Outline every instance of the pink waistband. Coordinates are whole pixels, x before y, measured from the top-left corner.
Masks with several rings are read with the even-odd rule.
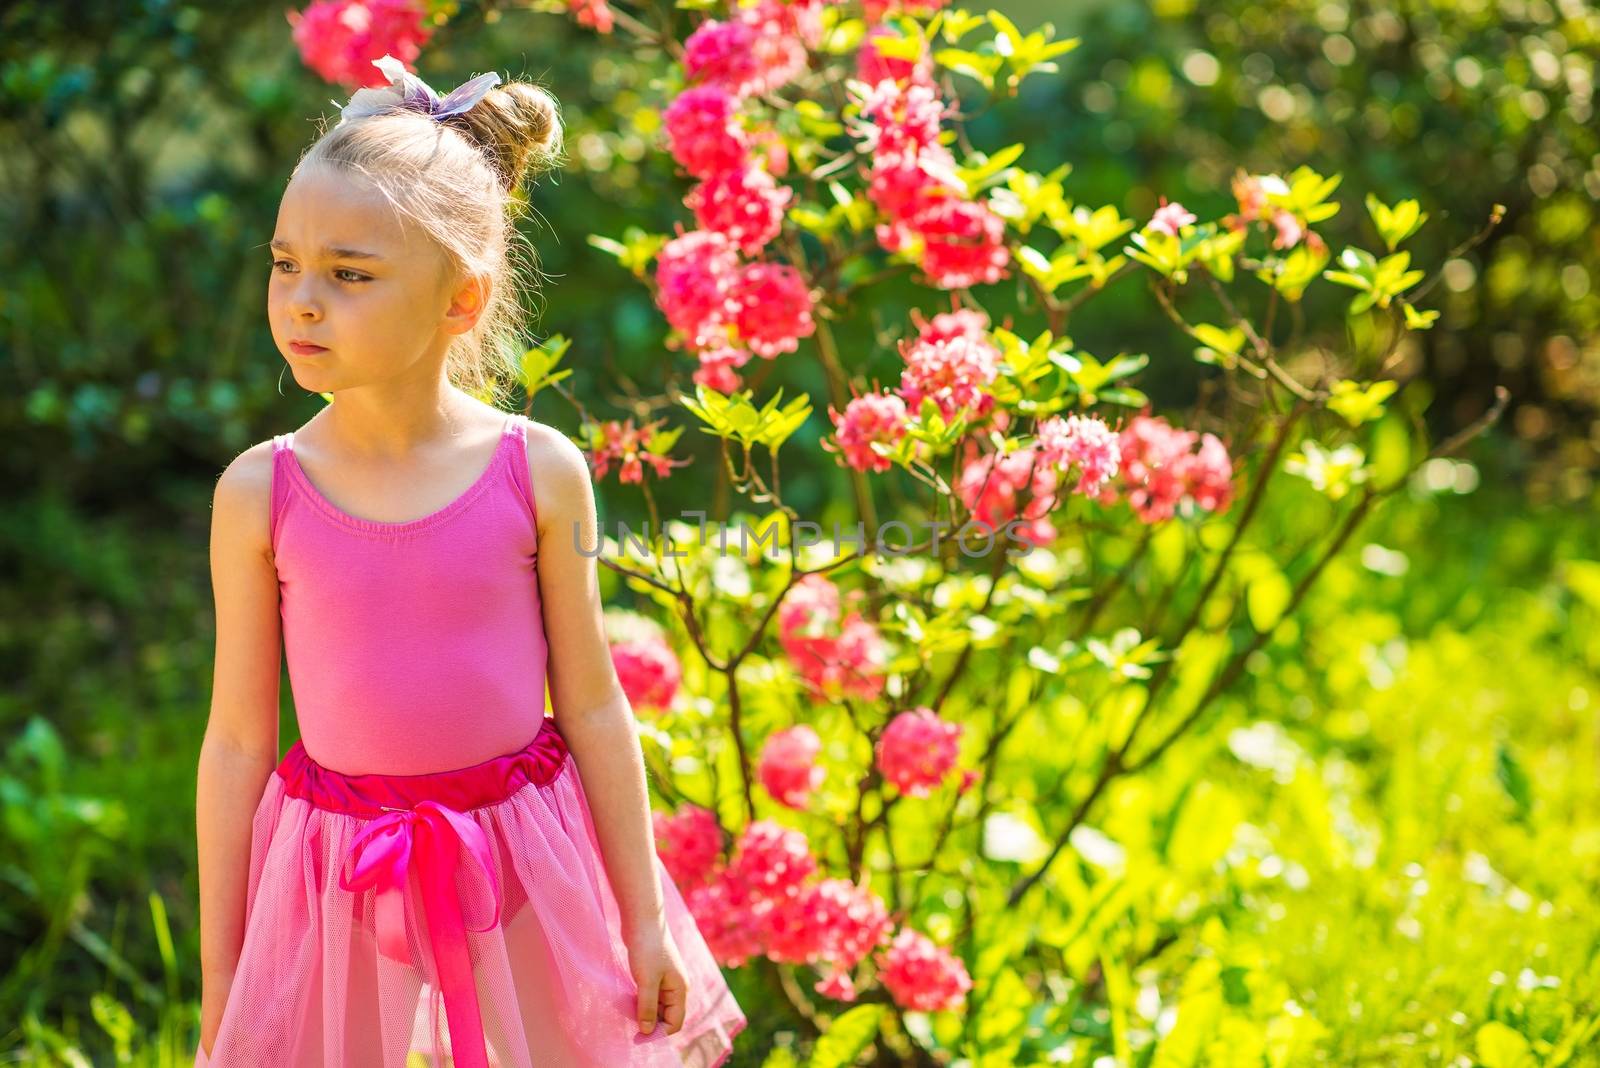
[[[275,770],[285,780],[287,793],[323,809],[369,818],[380,817],[386,810],[409,809],[426,800],[460,811],[497,803],[531,782],[543,785],[557,777],[569,752],[551,716],[546,716],[534,738],[521,749],[461,768],[432,773],[401,775],[376,773],[346,774],[321,766],[308,755],[299,739],[292,745]]]

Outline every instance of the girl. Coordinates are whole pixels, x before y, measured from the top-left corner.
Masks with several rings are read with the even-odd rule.
[[[518,354],[514,194],[526,174],[560,154],[558,108],[542,88],[483,75],[441,98],[389,56],[377,61],[391,85],[360,90],[297,164],[277,214],[267,306],[274,339],[300,385],[336,399],[301,427],[241,453],[218,479],[211,548],[218,631],[213,700],[198,769],[197,818],[204,987],[198,1066],[407,1066],[412,1049],[459,1067],[715,1066],[746,1022],[653,845],[644,771],[631,712],[610,663],[592,554],[598,527],[585,457],[563,434],[477,399]],[[278,761],[279,640],[285,648],[301,736]]]

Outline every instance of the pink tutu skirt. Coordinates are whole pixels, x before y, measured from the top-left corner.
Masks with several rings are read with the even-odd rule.
[[[243,948],[212,1053],[197,1049],[194,1065],[222,1068],[405,1068],[409,1065],[518,1068],[717,1068],[747,1022],[672,879],[657,858],[668,927],[685,967],[689,990],[683,1027],[672,1035],[661,1018],[648,1036],[638,1031],[637,996],[612,892],[577,767],[549,716],[534,739],[520,750],[456,770],[421,775],[342,774],[316,764],[296,741],[271,775],[254,817]]]

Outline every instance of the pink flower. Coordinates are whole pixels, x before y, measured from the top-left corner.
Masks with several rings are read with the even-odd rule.
[[[1076,464],[1081,474],[1073,492],[1092,497],[1096,496],[1107,482],[1116,474],[1120,463],[1120,449],[1118,435],[1098,417],[1074,415],[1065,417],[1051,416],[1040,422],[1037,433],[1041,454],[1046,461],[1063,468]]]
[[[963,338],[975,340],[993,346],[989,341],[987,333],[989,322],[987,315],[979,309],[961,307],[948,312],[936,313],[930,321],[924,319],[919,309],[912,308],[911,315],[918,327],[918,339],[922,341],[936,341]],[[998,349],[995,356],[998,360]]]
[[[786,897],[799,891],[800,885],[816,870],[817,864],[803,833],[767,818],[748,823],[741,835],[727,872],[728,879],[754,897],[769,899]]]
[[[1007,276],[1010,253],[1004,242],[1004,221],[983,203],[942,196],[932,201],[927,208],[908,222],[925,243],[920,265],[932,284],[943,289],[955,289],[998,282]]]
[[[938,1011],[960,1008],[973,983],[962,961],[921,933],[909,928],[901,928],[889,948],[878,955],[880,980],[899,1006],[914,1011]]]
[[[959,191],[947,178],[945,168],[955,164],[948,151],[943,145],[935,145],[917,152],[884,151],[874,155],[867,187],[867,196],[884,220],[875,226],[875,235],[885,251],[896,252],[913,243],[917,233],[913,222],[939,200],[959,197]]]
[[[825,771],[814,763],[822,745],[818,736],[809,725],[801,724],[769,735],[763,747],[758,772],[761,782],[770,795],[781,804],[798,809],[804,808],[812,791],[821,785]]]
[[[767,172],[778,178],[787,174],[789,167],[789,156],[788,149],[781,135],[770,126],[760,126],[748,136],[755,157]]]
[[[1195,221],[1196,217],[1177,202],[1169,203],[1164,195],[1160,197],[1160,206],[1148,224],[1149,229],[1176,237],[1179,236],[1179,228]]]
[[[899,11],[911,16],[920,18],[930,15],[944,5],[945,0],[864,0],[863,8],[865,20],[870,24],[880,22],[890,11]]]
[[[693,376],[693,381],[724,394],[730,394],[739,388],[742,379],[733,369],[742,366],[752,357],[747,349],[739,349],[727,344],[718,344],[699,350],[696,354],[700,364]]]
[[[1134,418],[1118,437],[1122,457],[1119,481],[1140,520],[1151,524],[1171,517],[1186,499],[1202,511],[1224,511],[1231,500],[1232,467],[1226,447],[1213,435],[1202,435],[1172,427],[1163,419],[1142,414]],[[1102,491],[1100,500],[1113,499],[1112,491]],[[1200,452],[1190,452],[1199,443]]]
[[[727,329],[738,309],[730,294],[731,283],[739,267],[738,253],[726,235],[711,230],[693,230],[669,240],[656,255],[657,303],[671,326],[682,334],[689,345],[696,348],[713,347],[728,340]]]
[[[1263,182],[1257,177],[1238,171],[1232,180],[1232,191],[1240,207],[1238,219],[1241,223],[1247,223],[1263,217],[1267,203],[1267,195]]]
[[[849,120],[850,133],[860,140],[862,151],[872,157],[889,154],[914,156],[922,150],[939,147],[938,139],[942,119],[950,110],[931,82],[913,81],[903,84],[895,81],[879,80],[863,92],[852,87],[852,98],[858,105],[859,116]]]
[[[846,695],[865,700],[875,699],[880,695],[885,682],[884,673],[888,658],[888,649],[877,627],[856,613],[851,613],[844,621],[837,634],[820,637],[792,637],[781,641],[801,679],[816,697],[835,699]]]
[[[1272,248],[1279,249],[1290,248],[1297,244],[1305,237],[1307,232],[1300,220],[1293,212],[1280,208],[1273,212],[1272,223],[1276,233]]]
[[[753,46],[758,32],[755,27],[741,21],[726,22],[707,18],[684,41],[684,67],[691,81],[722,87],[737,98],[745,96],[761,81],[761,71]]]
[[[642,636],[634,639],[612,642],[610,646],[611,657],[621,686],[631,706],[637,710],[642,708],[663,709],[670,706],[681,680],[681,666],[671,646],[662,637]]]
[[[1165,420],[1141,415],[1133,419],[1121,432],[1119,444],[1122,456],[1121,476],[1129,501],[1143,522],[1148,523],[1171,517],[1185,492],[1184,459],[1196,438],[1194,433],[1171,427]]]
[[[807,885],[796,894],[782,901],[766,917],[767,957],[778,962],[815,964],[825,961],[839,970],[849,971],[874,948],[886,941],[892,924],[883,900],[866,888],[845,879],[827,878]]]
[[[1231,459],[1225,445],[1212,433],[1203,433],[1198,451],[1189,458],[1185,473],[1188,494],[1200,509],[1210,512],[1224,511],[1231,502],[1233,493]]]
[[[721,85],[701,85],[688,87],[676,97],[663,113],[664,128],[671,155],[689,174],[702,178],[724,171],[736,169],[745,161],[748,145],[736,118],[737,102]]]
[[[889,650],[877,627],[853,611],[840,622],[840,600],[837,588],[825,576],[815,573],[806,575],[789,590],[779,610],[779,640],[805,685],[815,696],[833,699],[848,695],[868,700],[877,698],[882,691]]]
[[[925,796],[940,783],[955,765],[959,754],[959,740],[963,730],[961,725],[944,720],[926,706],[900,713],[885,728],[876,745],[876,764],[884,778],[904,794],[915,797]]]
[[[722,848],[722,833],[712,812],[697,805],[683,804],[673,816],[656,811],[652,815],[657,854],[675,883],[681,890],[702,883],[713,871]]]
[[[736,5],[739,17],[755,26],[769,36],[790,38],[804,49],[815,49],[821,44],[823,35],[822,12],[828,0],[757,0],[749,5]]]
[[[684,42],[684,68],[691,82],[720,85],[737,98],[770,92],[782,87],[807,67],[807,45],[814,46],[821,33],[819,3],[785,3],[780,0],[764,0],[747,7],[737,7],[733,21],[705,20]]]
[[[792,265],[762,261],[746,264],[730,283],[730,296],[736,307],[735,321],[739,339],[758,355],[767,358],[798,350],[798,338],[811,336],[816,330],[812,315],[813,297],[803,275]]]
[[[842,451],[845,463],[860,471],[886,471],[892,466],[891,460],[871,448],[876,443],[892,449],[905,436],[908,413],[904,400],[894,393],[880,392],[855,397],[847,406],[842,416],[830,406],[829,415],[836,429],[836,436],[840,447],[837,451],[824,440],[823,447],[828,452]]]
[[[860,113],[848,125],[862,155],[870,160],[867,195],[883,218],[874,228],[879,243],[887,252],[917,252],[920,266],[932,284],[949,290],[1005,278],[1011,254],[1004,244],[1004,221],[984,204],[966,199],[955,173],[955,160],[938,139],[946,105],[930,81],[914,76],[901,81],[885,77],[865,91],[852,86]]]
[[[602,34],[610,34],[614,28],[614,14],[605,0],[567,0],[569,11],[575,14],[576,20],[580,25],[590,27]]]
[[[932,77],[932,59],[925,46],[916,61],[912,61],[883,55],[877,47],[876,39],[881,38],[900,40],[903,36],[889,26],[878,24],[869,29],[857,54],[856,78],[869,85],[875,85],[886,78],[897,81],[908,79],[921,82],[930,82]]]
[[[922,400],[931,396],[947,423],[961,413],[971,419],[989,413],[995,400],[986,390],[997,379],[1000,353],[984,334],[963,334],[901,341],[900,351],[906,365],[902,373],[899,393],[914,416],[919,414]]]
[[[813,985],[813,989],[820,994],[840,1001],[851,1002],[856,999],[857,992],[848,970],[841,968],[834,968],[824,978]]]
[[[990,534],[1000,534],[1013,520],[1012,536],[1028,544],[1043,546],[1054,540],[1057,532],[1046,516],[1059,504],[1056,498],[1058,483],[1057,469],[1042,457],[1035,447],[1021,448],[997,458],[996,454],[977,455],[973,439],[967,438],[969,456],[958,479],[957,493],[971,513],[973,525]],[[1018,497],[1026,489],[1031,495],[1026,504],[1019,505]]]
[[[824,574],[813,572],[805,575],[795,582],[784,597],[778,611],[780,635],[784,639],[822,636],[829,632],[837,621],[840,613],[840,596],[838,588]]]
[[[657,420],[637,428],[631,416],[627,421],[605,421],[590,428],[590,435],[598,442],[589,450],[595,479],[603,478],[614,461],[620,462],[619,481],[623,483],[637,483],[642,481],[644,467],[648,465],[659,479],[667,477],[673,467],[688,465],[690,460],[675,460],[656,450],[655,435],[666,419]]]
[[[862,700],[873,700],[880,696],[886,681],[885,675],[889,658],[889,648],[875,624],[853,612],[846,616],[834,648],[835,662],[823,676],[824,690],[831,693],[834,689]]]
[[[778,184],[772,176],[751,162],[736,168],[715,172],[700,181],[684,198],[684,202],[694,213],[701,229],[723,233],[747,255],[756,255],[779,234],[787,205],[793,197],[793,189]]]
[[[762,953],[761,931],[765,916],[772,908],[772,903],[751,895],[747,888],[732,880],[726,869],[719,869],[707,883],[690,887],[684,895],[685,903],[709,949],[720,966],[737,967]]]
[[[1249,223],[1258,222],[1270,225],[1274,235],[1272,247],[1276,249],[1291,248],[1303,242],[1313,252],[1321,253],[1326,251],[1326,242],[1314,231],[1310,230],[1305,221],[1286,208],[1269,203],[1269,186],[1280,191],[1287,187],[1274,175],[1255,176],[1238,169],[1232,179],[1232,191],[1239,205],[1239,212],[1224,216],[1223,223],[1235,232],[1248,229]]]
[[[433,31],[424,24],[425,10],[420,0],[316,0],[303,11],[287,11],[293,40],[305,64],[325,80],[353,88],[387,86],[388,78],[371,64],[389,53],[410,68]]]

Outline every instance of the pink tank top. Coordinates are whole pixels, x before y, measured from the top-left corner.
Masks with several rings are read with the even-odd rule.
[[[525,448],[527,420],[514,413],[508,418],[493,458],[477,480],[454,501],[427,516],[397,524],[354,517],[334,505],[310,481],[293,451],[293,432],[273,438],[271,539],[278,576],[285,653],[303,747],[315,762],[340,773],[424,774],[464,767],[525,746],[544,725],[547,643],[536,571],[536,513]]]

